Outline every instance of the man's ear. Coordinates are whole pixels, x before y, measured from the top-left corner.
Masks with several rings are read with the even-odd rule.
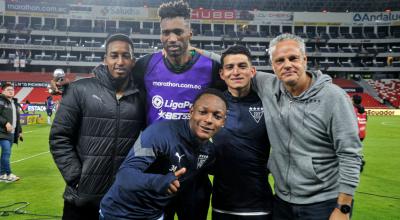
[[[251,66],[251,78],[253,78],[256,74],[256,67],[255,66]]]
[[[194,104],[190,107],[189,114],[189,115],[191,119],[194,112]]]
[[[224,80],[223,74],[223,70],[222,67],[219,71],[220,78],[223,80]]]

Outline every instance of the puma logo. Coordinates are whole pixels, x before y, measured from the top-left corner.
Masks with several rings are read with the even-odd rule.
[[[185,154],[179,155],[178,151],[177,153],[176,151],[175,156],[178,157],[178,161],[180,164],[181,158],[185,156]]]

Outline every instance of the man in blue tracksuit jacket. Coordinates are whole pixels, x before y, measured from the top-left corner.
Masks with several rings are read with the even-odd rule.
[[[163,219],[163,211],[166,206],[177,193],[185,193],[185,187],[196,181],[196,175],[203,172],[214,160],[214,147],[210,139],[223,125],[226,115],[227,103],[221,92],[211,89],[207,89],[194,100],[194,104],[190,111],[190,120],[178,120],[159,122],[150,126],[142,133],[120,168],[115,182],[101,202],[101,219]]]

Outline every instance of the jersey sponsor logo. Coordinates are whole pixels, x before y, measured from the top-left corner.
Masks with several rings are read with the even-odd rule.
[[[200,90],[202,89],[202,85],[194,84],[183,83],[169,82],[171,81],[165,82],[159,81],[155,81],[151,84],[154,86],[161,87],[167,87],[180,88],[193,89]]]
[[[197,169],[201,168],[207,160],[209,156],[207,155],[200,154],[198,157],[197,164]]]
[[[189,113],[173,112],[167,112],[160,109],[159,111],[157,120],[161,119],[161,118],[169,120],[175,120],[184,119],[188,119],[190,118],[190,114]]]
[[[152,104],[154,108],[159,109],[163,107],[173,109],[173,110],[180,109],[189,109],[192,105],[193,104],[189,101],[178,102],[171,99],[171,100],[166,99],[165,101],[162,96],[158,95],[156,95],[152,97]]]
[[[159,109],[163,106],[164,102],[163,98],[160,96],[158,95],[156,95],[152,97],[152,104],[154,108]]]
[[[189,109],[192,105],[192,103],[188,101],[180,102],[176,102],[173,100],[166,100],[165,103],[164,107],[170,108],[175,110],[176,109]]]
[[[177,152],[176,151],[175,156],[178,157],[178,161],[180,164],[181,158],[185,156],[185,154],[179,155],[179,152]]]
[[[257,122],[255,123],[259,123],[259,122],[263,115],[263,108],[261,107],[249,107],[249,113],[252,115],[253,119]]]

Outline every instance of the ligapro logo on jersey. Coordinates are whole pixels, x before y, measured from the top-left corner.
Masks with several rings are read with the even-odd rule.
[[[152,97],[152,104],[154,108],[159,110],[158,115],[158,119],[162,118],[170,120],[185,119],[189,119],[190,116],[188,112],[186,112],[164,111],[167,109],[175,110],[180,109],[185,109],[185,110],[189,109],[192,105],[192,103],[188,101],[180,102],[175,101],[171,99],[171,100],[166,99],[164,100],[162,96],[158,95],[156,95]]]
[[[179,102],[172,100],[165,100],[159,95],[154,95],[152,99],[152,104],[154,108],[159,109],[163,107],[173,109],[173,110],[180,109],[189,109],[192,105],[192,103],[188,101],[180,102]]]

